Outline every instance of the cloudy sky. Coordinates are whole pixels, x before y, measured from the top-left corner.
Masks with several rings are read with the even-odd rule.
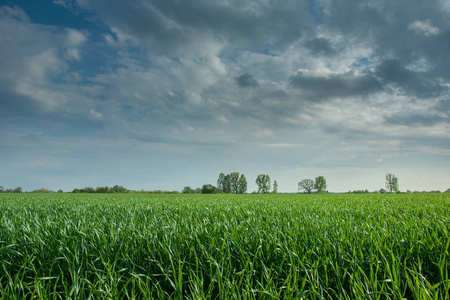
[[[0,185],[10,189],[20,186],[27,191],[40,188],[69,191],[77,187],[122,185],[130,189],[154,189],[180,190],[185,186],[199,187],[207,183],[216,184],[219,173],[239,172],[246,174],[250,192],[256,190],[255,179],[258,174],[266,174],[277,181],[281,192],[296,192],[299,180],[323,175],[327,180],[329,190],[335,192],[362,189],[376,190],[384,187],[385,173],[393,173],[398,177],[401,190],[446,190],[450,186],[450,2],[446,0],[419,1],[403,0],[282,0],[194,0],[41,0],[1,0],[0,6]]]

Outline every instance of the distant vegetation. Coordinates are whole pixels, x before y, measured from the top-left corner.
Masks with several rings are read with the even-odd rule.
[[[305,179],[299,182],[298,184],[298,188],[299,190],[303,189],[304,190],[309,194],[314,190],[316,190],[318,194],[319,193],[323,193],[325,192],[327,187],[327,183],[325,177],[323,176],[320,176],[316,177],[314,182],[312,179]]]
[[[247,193],[247,181],[245,175],[238,172],[233,172],[229,174],[220,173],[217,182],[217,186],[210,184],[205,184],[201,187],[195,188],[186,185],[182,190],[181,193],[186,194],[213,194],[228,193],[243,194]],[[116,185],[112,187],[107,186],[94,188],[92,187],[76,188],[72,190],[72,193],[124,193],[147,194],[176,194],[180,193],[179,191],[153,190],[154,191],[140,190],[129,190],[122,186]],[[304,193],[327,193],[327,182],[324,176],[319,176],[314,179],[304,179],[298,182],[298,191],[304,191]],[[385,188],[370,192],[368,189],[350,191],[346,192],[352,194],[375,193],[401,193],[399,189],[399,180],[393,173],[387,173],[385,177]],[[255,180],[258,190],[251,194],[259,193],[262,194],[270,193],[271,185],[271,179],[269,175],[263,174],[259,174]],[[23,193],[22,187],[17,187],[13,189],[5,189],[0,185],[0,193]],[[32,191],[34,193],[52,193],[55,191],[44,188],[40,188]],[[426,191],[413,191],[407,190],[406,193],[442,193],[438,190]],[[275,179],[273,183],[273,189],[271,193],[278,194],[278,183]],[[450,188],[443,192],[450,193]],[[58,193],[62,193],[62,190],[58,190]]]

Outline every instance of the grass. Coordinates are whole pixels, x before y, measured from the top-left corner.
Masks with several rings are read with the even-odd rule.
[[[449,299],[450,199],[446,194],[383,195],[126,195],[72,194],[0,194],[0,299],[147,299],[151,298],[200,299],[405,299]]]

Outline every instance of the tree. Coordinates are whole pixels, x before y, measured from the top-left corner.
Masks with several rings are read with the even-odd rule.
[[[224,173],[220,173],[217,183],[217,188],[221,190],[225,193],[230,193],[231,191],[231,184],[230,175],[225,175]]]
[[[238,193],[239,177],[239,173],[237,172],[233,172],[229,174],[229,178],[230,182],[231,192],[236,194]]]
[[[13,193],[22,193],[22,188],[20,187],[16,187],[13,191]]]
[[[246,193],[247,189],[247,183],[246,178],[243,173],[242,175],[241,173],[238,184],[238,188],[237,193],[242,194]]]
[[[327,186],[326,180],[324,176],[319,176],[315,178],[314,190],[315,189],[316,189],[318,193],[327,191],[326,190]]]
[[[107,186],[103,187],[98,187],[95,189],[95,193],[110,193],[110,188]]]
[[[3,192],[4,192],[4,187],[2,186],[0,186],[0,193]]]
[[[225,174],[220,172],[219,177],[217,181],[217,188],[223,191],[224,191],[226,185]]]
[[[265,174],[259,174],[256,179],[256,183],[258,187],[258,193],[262,193],[264,194],[269,192],[271,187],[271,185],[270,176]]]
[[[273,187],[273,194],[277,194],[278,192],[278,184],[276,180],[274,180]]]
[[[308,192],[309,195],[311,192],[314,188],[315,183],[314,182],[312,179],[304,179],[298,183],[298,190],[303,189]]]
[[[217,181],[217,188],[225,193],[234,193],[238,194],[245,193],[247,190],[247,182],[245,177],[242,173],[240,176],[239,172],[233,172],[225,176],[225,174],[221,172]]]
[[[185,194],[191,194],[195,193],[195,189],[194,191],[191,187],[187,186],[185,186],[183,189],[182,193]]]
[[[127,192],[127,189],[122,186],[114,185],[116,186],[113,186],[110,190],[110,192],[117,193],[123,193]]]
[[[202,190],[202,194],[214,194],[221,193],[221,191],[217,188],[214,186],[210,184],[205,184],[204,186],[203,184]]]
[[[36,193],[53,193],[53,191],[45,188],[41,188],[39,189],[34,190],[31,192]]]
[[[387,173],[385,179],[386,177],[386,189],[390,192],[399,192],[399,188],[398,179],[395,175],[391,173]]]

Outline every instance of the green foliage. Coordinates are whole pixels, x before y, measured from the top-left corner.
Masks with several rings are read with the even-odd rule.
[[[258,187],[258,193],[260,193],[265,194],[270,192],[271,184],[270,176],[265,174],[261,174],[259,175],[258,175],[255,182]]]
[[[366,194],[370,193],[368,189],[364,189],[366,190],[358,190],[350,191],[347,193],[360,194]]]
[[[322,193],[326,191],[327,185],[326,180],[324,176],[319,176],[315,178],[314,189],[317,190],[318,193]]]
[[[447,299],[450,289],[449,265],[450,242],[450,199],[448,194],[407,194],[309,195],[180,195],[98,194],[5,194],[0,194],[0,294],[3,299],[319,299]]]
[[[398,179],[395,175],[391,173],[387,173],[385,177],[386,179],[386,189],[390,192],[399,192],[399,186]]]
[[[311,179],[304,179],[298,183],[298,190],[304,189],[309,195],[311,192],[314,188],[314,181]]]
[[[220,173],[219,176],[217,183],[217,188],[221,190],[225,193],[231,193],[231,182],[230,175],[225,175],[224,173]]]
[[[102,187],[98,187],[94,189],[93,187],[87,187],[80,189],[77,188],[72,191],[72,193],[125,193],[129,192],[127,189],[122,186],[116,185],[111,188],[107,187],[109,186]]]
[[[201,191],[202,194],[216,194],[221,193],[223,192],[214,186],[210,184],[204,184]]]
[[[185,186],[183,189],[182,193],[185,194],[195,194],[196,192],[195,190],[188,186]]]
[[[243,194],[247,192],[247,181],[245,176],[243,175],[245,174],[241,174],[239,180],[237,190],[237,194]]]
[[[33,189],[33,193],[53,193],[53,191],[48,189],[43,188],[34,190]]]
[[[275,180],[273,184],[273,192],[271,193],[276,194],[278,193],[278,184],[276,180]]]
[[[239,175],[239,172],[232,172],[232,173],[225,175],[224,173],[220,173],[217,182],[217,188],[225,193],[229,193],[242,194],[246,192],[247,190],[247,182],[245,177],[243,174]]]
[[[21,187],[16,187],[13,191],[13,193],[22,193],[23,191]]]

